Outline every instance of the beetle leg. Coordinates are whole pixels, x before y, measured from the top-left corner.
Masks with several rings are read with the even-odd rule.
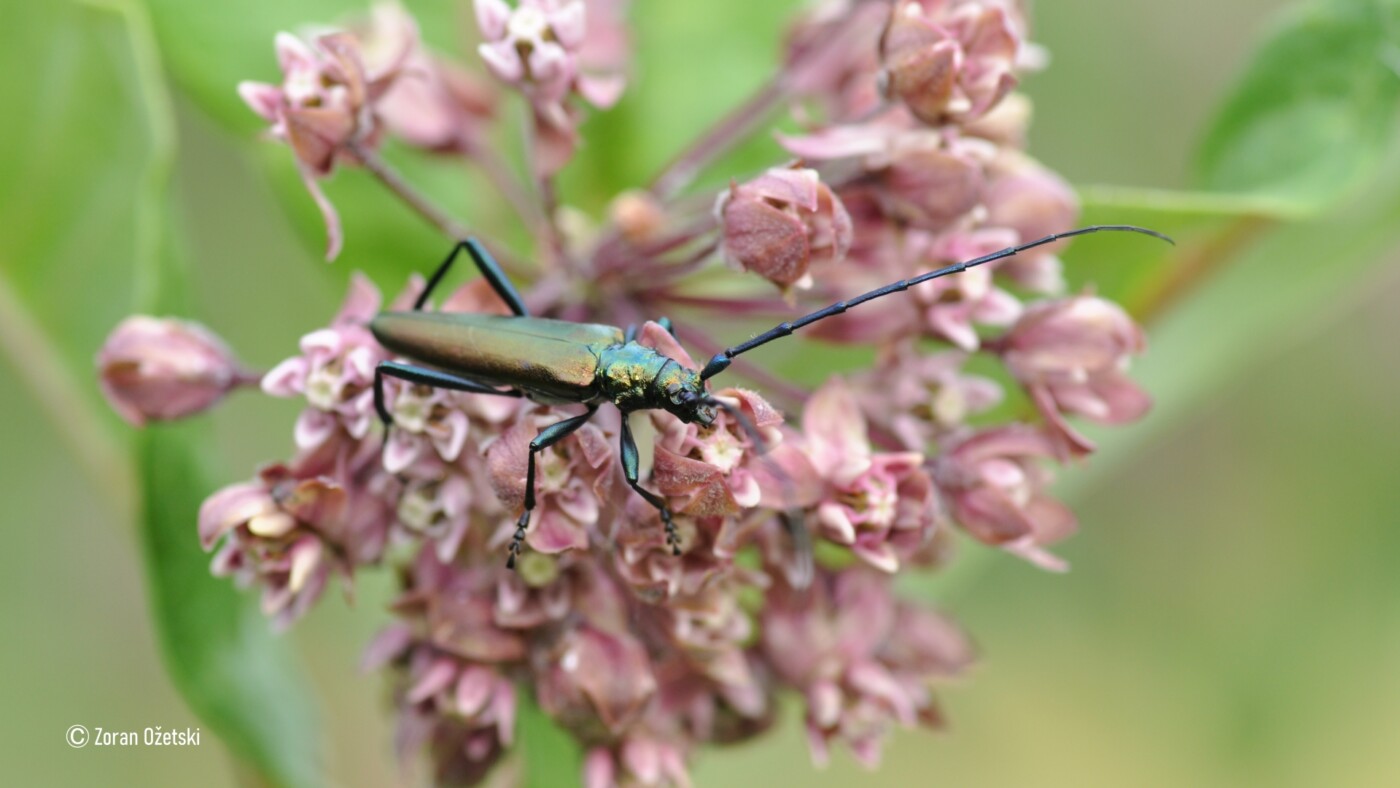
[[[587,412],[544,427],[530,443],[527,464],[524,510],[517,523],[515,532],[508,550],[507,567],[514,570],[516,559],[521,551],[531,513],[536,504],[535,492],[536,456],[538,452],[555,444],[579,429],[593,417],[599,406],[595,404],[589,404]]]
[[[515,397],[522,396],[521,392],[511,389],[499,389],[465,378],[441,371],[392,361],[384,361],[376,367],[374,385],[374,404],[379,417],[385,428],[386,441],[388,428],[393,421],[385,403],[384,390],[384,377],[393,377],[419,384],[465,392]]]
[[[468,238],[457,243],[444,261],[430,278],[415,303],[413,308],[416,312],[422,309],[431,295],[449,271],[459,254],[464,250],[470,255],[483,277],[515,316],[526,317],[529,313],[519,292],[489,252],[474,238]]]
[[[638,333],[638,326],[635,324],[630,324],[625,331],[624,336],[624,343],[630,343],[634,341]]]
[[[675,337],[675,331],[672,322],[669,317],[661,316],[656,322],[669,333],[673,337]]]
[[[642,498],[658,509],[665,528],[666,540],[674,555],[681,555],[679,535],[666,502],[659,496],[643,488],[639,483],[639,456],[637,447],[629,426],[629,413],[623,412],[621,420],[621,458],[626,479],[628,483]]]

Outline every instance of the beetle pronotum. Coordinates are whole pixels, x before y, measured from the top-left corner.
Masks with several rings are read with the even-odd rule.
[[[1065,238],[1103,231],[1137,232],[1171,242],[1170,238],[1153,230],[1129,225],[1095,225],[1052,235],[886,285],[788,321],[714,355],[703,368],[697,371],[635,341],[637,329],[531,317],[518,291],[486,250],[472,238],[460,241],[429,280],[411,311],[380,313],[369,326],[376,339],[388,350],[430,366],[389,361],[377,365],[374,387],[374,404],[387,432],[393,420],[385,405],[383,381],[387,375],[418,384],[478,394],[521,397],[548,404],[580,403],[588,410],[544,428],[529,444],[524,505],[508,552],[507,565],[514,568],[534,506],[536,453],[560,441],[588,422],[605,400],[621,410],[620,454],[626,482],[659,512],[673,553],[680,554],[679,536],[665,500],[640,485],[638,450],[629,426],[629,415],[636,410],[665,409],[687,423],[712,424],[723,403],[708,395],[705,381],[724,371],[737,356],[863,303]],[[464,249],[512,315],[429,312],[422,309]]]

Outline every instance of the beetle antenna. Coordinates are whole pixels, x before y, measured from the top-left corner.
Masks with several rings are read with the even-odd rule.
[[[1035,240],[889,284],[846,300],[840,301],[791,321],[784,322],[738,345],[726,349],[714,355],[699,374],[704,381],[725,370],[735,357],[775,340],[790,335],[796,330],[829,317],[840,314],[857,305],[908,289],[918,284],[945,276],[961,272],[980,265],[1013,256],[1019,253],[1066,238],[1104,231],[1133,232],[1148,235],[1175,244],[1171,238],[1157,231],[1133,225],[1095,225],[1046,236]]]

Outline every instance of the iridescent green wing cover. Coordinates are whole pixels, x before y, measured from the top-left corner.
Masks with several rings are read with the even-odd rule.
[[[381,344],[394,353],[486,383],[509,386],[554,399],[579,402],[593,399],[598,393],[595,383],[600,350],[623,341],[623,331],[616,327],[528,317],[416,311],[380,313],[369,326]]]

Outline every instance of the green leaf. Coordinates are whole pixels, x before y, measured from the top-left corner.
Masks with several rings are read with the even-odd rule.
[[[285,644],[275,642],[254,601],[225,580],[210,576],[209,561],[194,536],[199,504],[213,489],[200,449],[208,444],[206,430],[199,424],[147,428],[139,439],[138,463],[142,484],[142,540],[153,612],[166,667],[184,699],[238,756],[252,765],[266,782],[283,787],[320,784],[315,723],[304,700],[305,685]]]
[[[7,271],[38,318],[20,321],[39,341],[51,334],[79,338],[74,358],[60,368],[80,374],[50,376],[67,387],[95,393],[90,354],[131,299],[147,312],[183,312],[185,275],[171,220],[170,178],[176,150],[176,129],[149,23],[139,4],[118,0],[48,8],[35,19],[51,33],[41,44],[54,50],[38,60],[48,93],[28,147],[0,154],[0,166],[16,176],[5,180],[0,199],[16,230],[5,234],[6,249],[17,256]],[[199,502],[212,490],[201,454],[209,445],[198,426],[153,429],[137,436],[136,472],[141,490],[140,532],[154,623],[170,677],[192,708],[266,784],[308,785],[317,783],[317,741],[293,662],[272,640],[255,604],[225,581],[212,578],[196,537]],[[103,425],[86,424],[101,403],[69,404],[65,420],[85,423],[86,440],[98,445],[110,438]],[[77,274],[101,305],[90,309],[59,287],[50,294],[47,277]],[[84,331],[63,330],[68,321],[81,321]],[[18,50],[34,45],[20,36]]]
[[[1243,246],[1284,215],[1275,202],[1245,196],[1094,186],[1082,188],[1083,224],[1134,224],[1167,234],[1176,242],[1175,246],[1133,234],[1101,234],[1077,239],[1064,256],[1066,279],[1072,291],[1090,289],[1125,306],[1139,320],[1150,320],[1166,311],[1171,303],[1221,266],[1229,263]]]
[[[527,691],[520,691],[517,722],[516,747],[524,773],[523,785],[527,788],[551,788],[555,786],[578,784],[581,776],[583,755],[578,741],[563,729],[539,707]]]
[[[1198,183],[1205,189],[1250,194],[1274,201],[1298,214],[1308,215],[1329,207],[1373,176],[1382,157],[1397,138],[1397,108],[1400,98],[1400,6],[1394,0],[1328,0],[1296,8],[1279,20],[1208,130],[1197,156]]]

